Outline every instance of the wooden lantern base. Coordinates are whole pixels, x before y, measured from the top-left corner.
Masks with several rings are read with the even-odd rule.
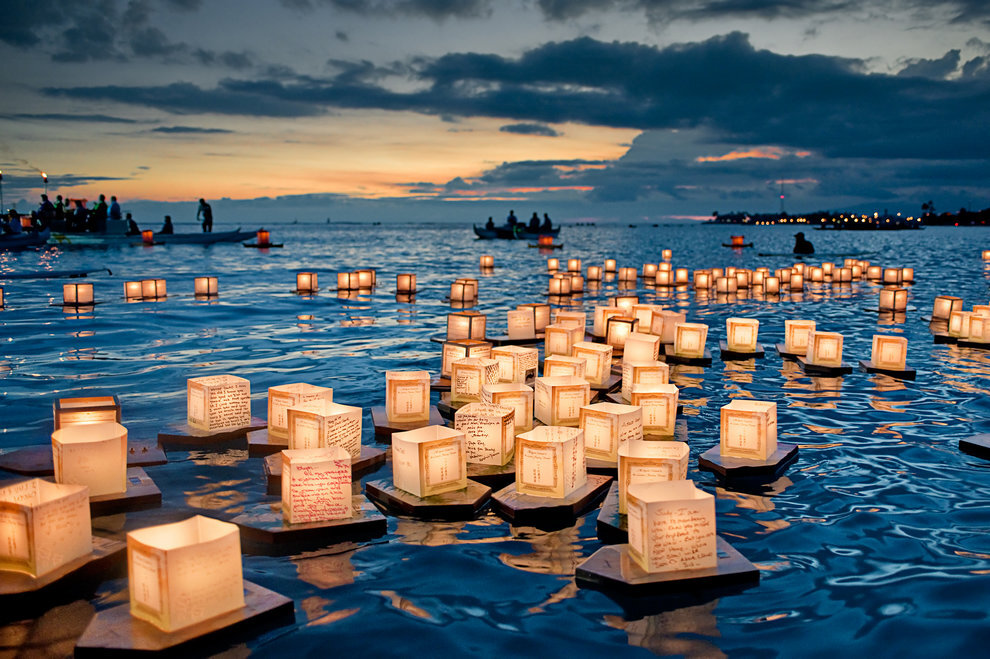
[[[162,495],[160,490],[142,468],[128,468],[126,474],[127,487],[126,492],[101,495],[90,498],[90,504],[91,516],[95,517],[150,508],[161,507]]]
[[[247,448],[247,433],[267,428],[267,421],[253,416],[249,424],[238,428],[219,431],[207,431],[195,428],[186,423],[170,425],[166,430],[158,432],[158,446],[166,450],[205,450],[231,448]]]
[[[990,434],[982,434],[960,440],[959,445],[960,449],[965,453],[981,458],[985,460],[990,460]]]
[[[9,616],[22,616],[39,605],[49,609],[54,603],[76,598],[82,593],[89,592],[103,581],[126,573],[126,543],[97,536],[92,536],[93,550],[89,555],[78,558],[48,574],[38,577],[16,572],[0,571],[0,602],[2,606],[1,620],[9,619]]]
[[[491,497],[491,488],[469,479],[466,489],[421,498],[395,487],[392,478],[366,482],[365,489],[367,496],[388,512],[428,520],[438,520],[449,521],[474,519],[488,503]]]
[[[539,345],[545,341],[545,333],[541,332],[537,332],[534,337],[518,338],[511,338],[507,335],[502,335],[494,337],[487,337],[483,340],[492,343],[495,347],[502,346],[517,345],[522,346]]]
[[[288,437],[273,436],[269,432],[267,428],[253,431],[247,433],[247,445],[249,457],[262,457],[277,453],[288,448]]]
[[[371,407],[372,419],[375,431],[375,437],[378,442],[391,443],[391,436],[396,432],[402,432],[433,425],[443,426],[447,425],[437,406],[430,406],[429,418],[427,421],[401,422],[394,422],[389,420],[384,406]]]
[[[721,456],[719,444],[713,447],[699,456],[698,463],[701,470],[712,472],[723,478],[758,479],[773,480],[798,458],[798,446],[793,444],[778,443],[777,450],[764,461],[752,460]]]
[[[807,353],[795,353],[787,351],[785,343],[775,343],[775,348],[782,359],[793,361],[797,361],[801,357],[805,357]]]
[[[352,478],[357,478],[362,475],[373,471],[385,463],[386,459],[386,450],[367,446],[362,446],[360,456],[351,460],[351,468]],[[266,477],[267,487],[267,493],[273,495],[281,495],[282,475],[283,460],[280,452],[266,456],[263,461],[263,469]]]
[[[621,392],[622,391],[609,393],[605,397],[606,401],[618,404],[627,405],[631,405],[630,401],[623,399]],[[676,413],[679,416],[683,414],[683,405],[679,404]]]
[[[853,371],[852,366],[843,361],[840,366],[825,366],[809,363],[805,357],[798,357],[797,361],[806,374],[832,377],[849,374]]]
[[[620,544],[628,542],[628,531],[627,516],[619,513],[619,488],[618,481],[613,481],[599,511],[596,526],[597,536],[602,543],[609,544]]]
[[[451,402],[452,393],[448,391],[440,392],[439,400],[436,408],[442,417],[448,421],[453,421],[457,410],[471,402],[479,402],[481,401],[463,401]]]
[[[387,520],[364,495],[352,496],[354,515],[348,518],[305,523],[289,524],[284,521],[281,500],[258,503],[247,507],[243,513],[229,520],[239,526],[244,549],[249,553],[272,555],[287,553],[345,542],[358,542],[379,537],[387,533]]]
[[[48,476],[54,474],[54,466],[52,449],[50,445],[42,445],[22,448],[0,455],[0,469],[11,472],[31,476]],[[163,465],[167,463],[167,458],[163,450],[149,443],[128,443],[127,464],[128,468]]]
[[[741,361],[749,359],[762,359],[766,356],[763,346],[758,343],[755,350],[751,352],[743,351],[730,350],[727,342],[721,339],[719,343],[720,353],[720,358],[724,361]]]
[[[622,379],[621,374],[610,373],[608,377],[603,383],[598,384],[594,383],[590,383],[590,388],[592,392],[592,396],[602,397],[621,388]]]
[[[721,537],[716,537],[717,566],[713,568],[652,573],[643,570],[628,556],[628,544],[610,545],[601,548],[576,568],[575,577],[578,586],[629,596],[644,596],[665,594],[688,590],[695,590],[754,585],[759,582],[759,570]]]
[[[514,458],[504,465],[495,465],[471,463],[467,463],[467,475],[468,479],[478,482],[489,487],[494,491],[499,490],[510,484],[515,483],[515,469]]]
[[[859,363],[861,369],[869,373],[877,373],[887,375],[894,378],[914,380],[916,377],[917,371],[908,367],[903,370],[895,369],[887,369],[874,366],[872,360],[861,360]]]
[[[662,344],[664,361],[669,364],[678,364],[700,366],[711,366],[713,360],[710,352],[706,347],[702,357],[685,357],[674,354],[674,348],[672,344]]]
[[[946,332],[938,331],[932,331],[933,341],[934,344],[955,344],[959,342],[959,339],[950,335]]]
[[[971,348],[983,350],[990,350],[990,343],[978,342],[966,340],[958,340],[956,344],[962,347]]]
[[[164,632],[148,622],[131,617],[129,602],[96,613],[75,646],[75,657],[104,657],[110,655],[131,655],[167,651],[174,653],[182,651],[191,655],[210,654],[221,649],[228,643],[256,635],[265,630],[294,622],[294,605],[292,600],[246,580],[243,582],[245,594],[245,606],[239,609],[173,632]]]
[[[431,379],[430,384],[430,391],[450,391],[451,387],[451,381],[449,376],[444,376],[440,375]]]
[[[574,523],[579,516],[591,508],[605,495],[612,480],[612,477],[588,474],[586,484],[562,499],[544,497],[517,493],[515,482],[492,494],[495,510],[514,525],[521,526],[552,527],[563,527]]]

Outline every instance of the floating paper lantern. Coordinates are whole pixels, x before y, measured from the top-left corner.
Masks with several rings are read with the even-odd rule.
[[[887,288],[881,289],[879,293],[878,306],[880,311],[905,311],[907,307],[908,292],[905,288]]]
[[[574,357],[567,355],[559,355],[555,354],[549,356],[544,359],[543,373],[545,377],[551,377],[572,376],[585,379],[585,373],[587,365],[587,360],[582,357]]]
[[[551,309],[550,305],[546,303],[540,303],[527,303],[517,305],[516,310],[529,310],[533,316],[535,329],[536,332],[541,332],[550,323]]]
[[[603,273],[603,268],[600,266],[588,266],[586,270],[586,277],[588,281],[601,281]]]
[[[385,371],[386,385],[385,406],[387,419],[393,423],[428,422],[430,415],[430,383],[429,372],[422,371]]]
[[[672,272],[668,270],[659,270],[656,274],[654,282],[657,287],[669,287],[674,285],[674,277]]]
[[[396,280],[397,292],[400,293],[410,294],[416,292],[416,275],[413,273],[399,273]]]
[[[466,461],[469,463],[495,465],[504,465],[512,458],[515,447],[515,420],[516,410],[510,407],[482,402],[474,402],[466,405],[455,412],[454,427],[465,434],[466,452]]]
[[[674,281],[675,285],[680,286],[687,285],[690,280],[690,274],[688,268],[678,268],[674,270]]]
[[[559,270],[559,258],[547,258],[547,268],[548,272],[555,272]]]
[[[478,282],[474,279],[467,279],[463,278],[454,281],[450,287],[449,297],[451,301],[459,301],[463,302],[476,300],[478,295]]]
[[[333,389],[304,383],[294,383],[290,384],[273,386],[268,388],[267,427],[270,436],[286,438],[290,435],[289,430],[288,408],[298,406],[305,402],[321,400],[327,402],[333,402]]]
[[[643,435],[642,409],[637,406],[604,402],[588,405],[581,408],[578,427],[584,432],[585,451],[588,457],[609,462],[617,462],[619,448],[628,441],[642,439]]]
[[[571,282],[571,294],[583,292],[584,288],[584,277],[579,274],[572,274],[570,278]]]
[[[792,273],[789,280],[788,285],[789,290],[793,292],[798,291],[803,291],[804,285],[804,278],[802,274],[798,273]]]
[[[621,396],[624,401],[630,402],[633,384],[669,384],[669,367],[665,362],[655,361],[627,361],[622,364],[622,375]]]
[[[446,377],[450,377],[451,373],[451,365],[454,360],[470,357],[480,357],[491,358],[492,348],[492,344],[487,342],[471,339],[458,339],[460,340],[446,341],[442,344],[441,376]]]
[[[318,278],[317,273],[311,272],[299,272],[296,276],[296,290],[300,293],[312,293],[317,291],[318,285]]]
[[[932,316],[933,320],[940,320],[947,321],[953,311],[961,311],[963,307],[963,301],[961,297],[940,295],[935,298],[933,307]]]
[[[573,258],[567,260],[567,268],[568,272],[575,273],[579,273],[581,270],[581,260]]]
[[[5,306],[5,302],[4,289],[1,285],[0,288],[0,309],[3,309]]]
[[[77,484],[58,484],[35,478],[0,488],[0,570],[24,573],[36,578],[44,576],[71,562],[92,552],[92,535],[88,487]]]
[[[735,273],[736,285],[736,289],[747,289],[750,287],[751,277],[751,273],[747,270],[740,270]]]
[[[197,296],[213,297],[218,295],[218,278],[213,276],[202,276],[194,278],[194,294]]]
[[[850,272],[852,278],[858,280],[863,278],[864,271],[862,267],[858,265],[854,265],[849,268]]]
[[[779,279],[780,284],[789,286],[790,279],[793,273],[793,271],[789,268],[782,268],[774,271],[774,276]]]
[[[882,275],[882,282],[886,285],[897,285],[902,283],[902,270],[899,268],[884,268]]]
[[[452,361],[451,368],[451,401],[455,403],[464,402],[481,402],[482,389],[485,384],[498,384],[500,377],[500,366],[496,360],[488,358],[465,358]]]
[[[539,363],[539,353],[537,349],[519,346],[502,346],[492,348],[491,357],[499,364],[499,382],[507,382],[524,383],[529,380],[536,377]]]
[[[357,271],[358,277],[358,284],[360,288],[372,288],[376,286],[376,271],[373,269],[361,269]]]
[[[259,229],[256,234],[257,245],[260,247],[265,247],[270,246],[270,231],[263,229]]]
[[[952,311],[949,317],[948,324],[948,335],[955,338],[964,339],[969,336],[971,319],[974,314],[968,311]]]
[[[605,340],[607,344],[615,348],[622,348],[625,344],[627,337],[636,331],[638,326],[638,319],[633,317],[619,316],[610,316],[606,322],[606,329]]]
[[[549,289],[549,294],[555,296],[565,296],[571,294],[571,279],[569,276],[561,275],[554,275],[549,281],[548,285]]]
[[[553,235],[539,235],[537,241],[538,247],[554,247],[554,239]]]
[[[655,573],[716,568],[717,564],[714,496],[695,487],[692,481],[678,480],[649,483],[637,483],[630,485],[627,492],[629,557],[647,573]]]
[[[628,362],[646,362],[655,361],[659,359],[661,342],[659,336],[637,332],[631,332],[626,338],[624,343],[622,359],[623,363]]]
[[[467,339],[484,340],[486,332],[486,327],[487,315],[474,311],[460,311],[447,314],[447,319],[446,340],[452,340]]]
[[[777,451],[777,403],[742,399],[735,399],[728,404],[722,407],[720,414],[720,456],[765,461]]]
[[[824,281],[824,273],[821,267],[814,266],[808,268],[807,273],[807,279],[814,283],[820,283]]]
[[[145,299],[159,299],[167,297],[166,286],[166,279],[146,279],[141,281],[142,293],[142,297]]]
[[[584,328],[564,325],[552,324],[545,327],[544,350],[544,355],[570,355],[574,344],[580,341],[584,338]]]
[[[643,279],[655,279],[658,269],[657,264],[651,263],[647,263],[642,266],[642,275]]]
[[[759,269],[751,273],[750,282],[752,287],[756,288],[759,287],[763,287],[765,280],[768,276],[766,272]]]
[[[586,312],[556,311],[553,316],[553,323],[557,325],[580,328],[583,332],[586,325],[587,316]]]
[[[975,315],[984,316],[990,316],[990,305],[974,305],[972,310]]]
[[[623,282],[635,282],[637,279],[637,272],[636,268],[628,267],[622,267],[618,269],[618,281]]]
[[[516,432],[530,429],[533,425],[534,411],[534,391],[532,387],[519,383],[502,383],[494,385],[483,385],[482,390],[482,402],[510,408],[514,413],[514,426]]]
[[[990,250],[983,250],[982,255],[983,260],[986,261],[990,260]]]
[[[832,274],[832,278],[834,282],[845,284],[846,283],[851,283],[853,276],[853,269],[848,267],[842,267],[840,268],[835,268]]]
[[[548,426],[575,426],[579,423],[580,408],[590,403],[590,384],[584,379],[572,376],[558,377],[544,377],[536,379],[534,390],[534,412],[537,419]]]
[[[693,284],[696,289],[702,290],[706,290],[710,288],[712,284],[712,276],[710,272],[705,270],[696,270],[693,274]]]
[[[631,312],[635,305],[639,304],[639,300],[638,296],[632,295],[622,295],[612,297],[610,306],[621,309],[625,312]]]
[[[900,279],[902,283],[914,283],[914,269],[909,267],[905,267],[901,268],[901,272]]]
[[[672,257],[672,250],[670,249],[663,249],[661,253],[661,258],[665,261],[670,261]]]
[[[638,321],[637,332],[641,333],[654,335],[659,337],[662,333],[663,329],[664,316],[659,312],[663,311],[663,307],[659,305],[649,304],[635,304],[632,309],[632,314]]]
[[[686,321],[686,314],[682,312],[678,312],[666,309],[659,312],[663,319],[662,323],[661,342],[667,344],[671,344],[675,342],[676,326]]]
[[[124,295],[126,300],[139,300],[143,298],[142,285],[142,281],[126,281],[124,284]]]
[[[615,273],[617,269],[617,263],[616,259],[605,259],[604,264],[604,271],[608,273]]]
[[[866,270],[866,275],[869,280],[880,280],[883,276],[883,268],[879,266],[869,266]]]
[[[626,308],[612,305],[613,306],[596,306],[594,310],[592,333],[596,336],[604,337],[606,332],[608,318],[614,316],[622,316],[631,313],[631,305],[628,310]]]
[[[734,235],[730,237],[730,243],[732,247],[740,248],[745,246],[745,241],[744,236],[740,235]]]
[[[701,323],[678,323],[675,328],[673,347],[675,356],[689,358],[700,358],[704,357],[708,326]]]
[[[631,404],[641,406],[643,413],[643,432],[645,436],[672,436],[675,431],[676,418],[679,392],[677,386],[669,384],[633,384],[631,388],[630,397]]]
[[[251,420],[250,401],[250,383],[247,379],[231,375],[219,375],[187,379],[187,423],[194,428],[210,432],[214,432],[240,428],[250,425]]]
[[[990,316],[973,313],[975,314],[970,317],[969,328],[969,335],[966,340],[975,343],[990,343]],[[904,370],[903,368],[897,370]]]
[[[840,333],[830,332],[822,332],[817,330],[810,333],[808,339],[808,350],[806,358],[807,362],[817,366],[838,367],[842,366],[842,357],[843,337]]]
[[[494,259],[493,255],[481,255],[479,261],[479,265],[482,270],[494,268]]]
[[[94,302],[94,291],[92,283],[71,283],[63,285],[63,304],[73,306],[92,305]]]
[[[154,241],[153,230],[141,230],[142,241],[144,245],[153,245]]]
[[[290,524],[318,522],[353,517],[352,492],[352,472],[351,457],[346,449],[338,446],[321,448],[282,450],[281,490],[283,519]]]
[[[737,281],[735,277],[719,277],[715,279],[715,286],[716,292],[725,294],[730,293],[735,293],[737,290]]]
[[[810,333],[815,331],[816,326],[816,322],[812,320],[785,320],[785,352],[789,354],[798,354],[803,355],[807,353]]]
[[[636,483],[646,483],[686,479],[690,452],[687,443],[679,441],[659,441],[631,440],[618,447],[618,473],[619,514],[627,514],[627,492],[630,485]]]
[[[127,429],[119,423],[106,422],[102,423],[69,425],[53,432],[51,437],[56,482],[88,486],[91,497],[125,492],[127,488],[126,476],[127,462]]]
[[[831,262],[823,262],[821,265],[822,272],[825,277],[832,277],[834,273],[835,269],[835,264]]]
[[[114,395],[104,396],[65,398],[59,399],[53,404],[54,430],[58,430],[67,426],[102,423],[121,423],[121,413],[119,399]]]
[[[127,536],[128,571],[131,616],[148,622],[166,632],[172,632],[241,608],[245,606],[239,530],[235,524],[197,515],[181,522],[148,527],[129,532]]]
[[[758,335],[759,323],[758,319],[729,317],[726,321],[727,334],[726,335],[726,340],[729,350],[735,352],[756,352],[758,345]]]
[[[585,484],[587,480],[583,434],[581,429],[549,426],[541,426],[518,436],[516,454],[516,489],[518,493],[550,498],[564,498]]]
[[[361,288],[360,283],[360,278],[358,272],[339,272],[337,275],[337,289],[343,291],[358,290]]]
[[[419,497],[426,497],[467,488],[466,469],[466,441],[464,432],[454,429],[435,425],[392,434],[393,476],[395,487]]]
[[[340,404],[323,400],[314,400],[300,403],[287,409],[287,416],[289,429],[288,444],[290,449],[311,449],[338,446],[345,449],[353,459],[361,456],[362,408]]]
[[[775,276],[767,276],[764,280],[764,292],[769,295],[774,295],[779,294],[781,280]]]
[[[611,366],[613,349],[611,345],[581,341],[575,343],[572,348],[571,356],[586,359],[585,379],[590,383],[597,385],[604,385],[611,375]]]
[[[900,371],[906,370],[906,361],[907,339],[900,336],[874,335],[872,342],[871,362],[875,368]]]

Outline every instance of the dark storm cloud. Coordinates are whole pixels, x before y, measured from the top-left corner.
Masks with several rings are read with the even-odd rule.
[[[938,79],[944,79],[950,74],[955,72],[959,66],[960,59],[960,49],[949,50],[943,57],[936,59],[913,59],[908,61],[906,66],[897,74],[902,77],[922,77]]]
[[[225,129],[207,128],[188,126],[163,126],[152,129],[152,132],[170,134],[231,134],[235,131]]]
[[[139,122],[136,120],[108,115],[98,114],[83,114],[79,115],[59,113],[40,113],[36,114],[24,113],[17,114],[5,115],[3,118],[45,121],[108,123],[120,123],[133,124]]]
[[[434,20],[441,21],[451,18],[476,18],[490,16],[494,4],[492,0],[379,0],[375,1],[365,0],[281,0],[283,5],[295,10],[310,11],[321,5],[366,16],[423,16]]]
[[[543,124],[522,123],[501,126],[499,129],[502,132],[525,135],[532,135],[552,137],[557,137],[561,135],[560,133],[549,126]]]

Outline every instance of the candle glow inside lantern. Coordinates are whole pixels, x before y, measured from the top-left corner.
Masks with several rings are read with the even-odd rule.
[[[496,360],[488,358],[462,358],[454,361],[451,366],[451,401],[456,403],[461,402],[481,402],[482,387],[487,384],[497,384],[500,379],[500,366]]]
[[[704,357],[708,326],[701,323],[678,323],[675,327],[674,344],[674,354],[681,357],[690,358],[699,358]]]
[[[712,276],[710,272],[706,270],[695,270],[693,274],[693,284],[695,289],[706,290],[710,288],[712,283]]]
[[[679,441],[662,441],[632,440],[618,447],[618,472],[619,514],[627,514],[627,501],[626,497],[629,486],[634,483],[645,483],[686,479],[690,452],[687,443]]]
[[[584,277],[579,274],[571,274],[571,284],[571,293],[580,293],[584,291]]]
[[[587,483],[583,433],[580,429],[552,426],[541,426],[516,437],[516,491],[521,494],[560,499],[564,498]]]
[[[621,316],[626,315],[631,312],[631,306],[629,310],[622,307],[616,306],[596,306],[594,310],[592,332],[595,336],[604,337],[606,333],[608,317],[616,316]]]
[[[416,293],[416,275],[413,273],[399,273],[396,280],[397,292],[407,294]]]
[[[792,272],[788,284],[789,290],[793,292],[798,291],[803,291],[804,285],[804,276],[800,273]]]
[[[639,304],[639,300],[638,296],[632,295],[620,295],[612,298],[610,306],[621,309],[625,312],[631,312],[635,305]]]
[[[756,352],[758,344],[758,337],[759,321],[756,319],[731,317],[726,320],[727,334],[727,344],[730,351],[739,352]]]
[[[257,244],[260,247],[270,246],[270,231],[263,229],[259,229],[256,234]]]
[[[632,313],[635,318],[639,321],[637,329],[637,332],[659,336],[662,334],[664,318],[660,313],[663,309],[662,305],[646,304],[638,304],[633,306]]]
[[[645,279],[653,279],[656,277],[658,270],[658,266],[654,263],[645,263],[642,267],[642,277]]]
[[[75,306],[90,305],[94,304],[94,291],[92,283],[72,283],[63,285],[63,305]]]
[[[660,337],[652,334],[646,334],[639,332],[631,332],[624,342],[622,359],[623,363],[628,362],[634,362],[655,361],[659,359],[661,342]]]
[[[561,275],[554,275],[549,281],[548,285],[549,295],[564,296],[571,294],[571,279],[569,276]]]
[[[281,451],[282,463],[281,494],[283,519],[290,524],[317,522],[353,517],[352,494],[352,474],[351,457],[345,448],[335,446],[322,448],[287,450]]]
[[[515,447],[515,420],[516,410],[511,407],[481,402],[474,402],[464,406],[455,412],[454,427],[465,434],[466,452],[466,461],[469,463],[495,465],[504,465],[512,458]]]
[[[631,404],[641,406],[643,414],[643,430],[644,436],[674,436],[678,403],[679,390],[674,384],[664,384],[632,384],[630,399]]]
[[[575,426],[579,423],[580,408],[590,403],[590,384],[584,379],[573,376],[555,377],[543,377],[536,379],[534,390],[534,412],[537,419],[548,426]]]
[[[291,383],[293,384],[279,385],[268,388],[267,420],[269,436],[286,438],[290,435],[288,413],[288,409],[306,402],[320,400],[328,402],[333,402],[333,389],[304,383]]]
[[[902,283],[902,270],[899,268],[883,268],[882,281],[885,285],[897,285]]]
[[[785,351],[789,354],[799,354],[803,355],[807,353],[810,333],[814,332],[816,327],[816,322],[812,320],[785,320]]]
[[[144,245],[153,245],[154,243],[153,231],[149,229],[141,230],[142,241]]]
[[[127,429],[115,421],[101,423],[69,425],[53,432],[51,438],[56,483],[86,485],[89,489],[89,497],[123,493],[127,488]]]
[[[451,364],[456,360],[471,357],[480,357],[491,358],[492,350],[492,344],[488,342],[471,339],[459,339],[461,340],[445,341],[442,346],[441,376],[446,377],[450,377],[451,373]]]
[[[588,281],[601,281],[603,273],[603,268],[600,266],[588,266],[586,270],[586,277]]]
[[[906,370],[907,338],[899,336],[879,335],[874,335],[872,341],[871,362],[875,368],[902,371]]]
[[[908,293],[907,289],[894,287],[881,289],[879,293],[878,306],[880,311],[905,311],[907,307]]]
[[[494,385],[485,385],[482,389],[482,402],[511,408],[514,413],[514,426],[516,432],[529,429],[533,426],[534,410],[534,392],[532,387],[519,383],[502,383]]]
[[[806,358],[809,363],[817,366],[840,367],[842,363],[843,336],[839,333],[833,332],[823,332],[815,330],[810,333],[808,339],[808,350]]]
[[[722,407],[720,413],[720,456],[765,461],[777,451],[777,403],[743,399],[735,399],[728,404]]]
[[[142,281],[126,281],[124,284],[124,291],[125,299],[130,300],[139,300],[143,298],[142,285]]]
[[[970,317],[969,328],[969,335],[966,341],[978,343],[990,343],[990,316],[975,313]],[[904,370],[903,368],[898,370]]]
[[[312,293],[316,291],[318,287],[318,275],[314,272],[299,272],[296,276],[296,290],[300,293]]]
[[[914,283],[914,269],[909,267],[901,268],[901,283]]]
[[[210,297],[218,295],[218,278],[213,276],[203,276],[194,278],[194,294],[197,296],[205,296]]]
[[[879,266],[872,265],[867,267],[867,278],[871,280],[878,280],[882,278],[883,274],[883,268]]]
[[[737,289],[746,289],[750,287],[751,273],[747,270],[739,270],[735,273],[736,285]]]
[[[823,282],[824,278],[824,272],[821,267],[813,266],[808,269],[808,280],[814,283],[818,283]]]
[[[619,448],[627,442],[642,439],[643,435],[642,409],[637,406],[603,402],[585,406],[581,408],[578,427],[584,432],[585,452],[587,457],[610,462],[617,462]]]
[[[142,528],[126,534],[131,616],[146,621],[166,632],[176,631],[245,606],[239,530],[235,524],[197,515],[180,522]]]
[[[359,288],[372,288],[376,286],[376,271],[373,269],[368,268],[364,269],[357,270],[358,278],[358,284]]]
[[[764,293],[772,295],[779,294],[780,290],[780,279],[775,276],[768,276],[764,278]]]
[[[725,294],[730,293],[735,293],[737,290],[737,281],[735,277],[727,277],[725,276],[716,278],[715,283],[716,292]]]
[[[323,400],[312,400],[287,408],[287,416],[289,429],[288,442],[289,449],[312,449],[338,446],[345,449],[352,458],[359,458],[361,451],[362,417],[362,408],[340,404]]]
[[[547,272],[555,272],[559,270],[559,258],[547,258]]]
[[[587,314],[584,312],[562,311],[558,311],[553,314],[553,323],[557,325],[580,328],[583,332],[585,328],[587,320]]]
[[[630,485],[627,491],[627,504],[629,547],[629,557],[646,572],[655,573],[716,568],[717,564],[714,496],[699,489],[689,479],[648,483],[637,483]]]
[[[535,338],[536,334],[535,321],[533,314],[527,309],[507,310],[507,334],[510,340]]]
[[[58,430],[67,426],[76,425],[102,423],[121,423],[120,403],[116,395],[106,396],[80,397],[59,399],[53,404],[54,430]]]
[[[607,344],[615,348],[622,348],[625,344],[628,337],[637,330],[639,321],[636,317],[620,316],[610,316],[606,323],[606,327],[605,340]]]
[[[974,314],[969,311],[952,311],[949,317],[948,326],[948,335],[955,338],[960,338],[964,339],[968,337],[970,333],[970,329],[971,319]]]
[[[611,366],[613,349],[611,345],[581,341],[573,344],[571,356],[586,359],[585,379],[591,384],[604,385],[611,375]]]
[[[567,271],[573,273],[581,271],[581,259],[567,259]]]
[[[677,325],[686,322],[686,314],[682,312],[678,312],[666,309],[659,312],[663,318],[661,337],[661,342],[667,344],[673,344],[675,340]]]
[[[669,287],[674,285],[674,276],[672,271],[666,270],[658,270],[655,276],[655,285],[659,287]]]
[[[0,309],[3,309],[5,306],[4,289],[1,285],[0,288]]]
[[[630,267],[622,267],[618,269],[618,280],[621,282],[635,282],[637,279],[637,272],[636,268]]]
[[[187,379],[187,422],[191,427],[211,432],[240,428],[250,425],[251,420],[250,401],[250,383],[247,379],[231,375],[219,375]]]
[[[482,270],[494,268],[494,259],[493,255],[481,255],[479,261],[479,265]]]
[[[624,401],[630,402],[633,384],[669,384],[669,367],[665,362],[655,361],[627,361],[622,364],[622,374],[621,397]]]
[[[759,269],[751,273],[751,286],[755,288],[762,287],[767,276],[768,276],[766,272]]]
[[[935,297],[932,314],[932,318],[939,320],[948,320],[952,311],[961,311],[963,307],[963,301],[961,297],[940,295]]]
[[[611,258],[607,258],[604,262],[604,271],[608,273],[615,273],[617,269],[617,263],[616,259]]]
[[[690,276],[688,268],[676,268],[674,271],[674,281],[675,285],[682,286],[688,284],[690,280]]]
[[[853,269],[848,267],[840,267],[833,270],[832,278],[834,282],[843,283],[851,283],[853,276]]]
[[[0,487],[0,570],[24,573],[36,578],[50,573],[80,557],[88,555],[92,552],[92,536],[88,487],[78,484],[58,484],[35,478]]]
[[[447,323],[446,336],[447,340],[471,339],[478,340],[484,340],[486,332],[487,315],[474,311],[460,311],[447,314]]]
[[[391,422],[405,423],[410,422],[428,422],[430,415],[430,379],[428,371],[385,371],[386,386],[385,405],[387,418]]]
[[[478,293],[478,284],[476,279],[456,279],[450,286],[449,297],[451,301],[472,301],[477,299]]]
[[[539,353],[537,349],[520,346],[509,346],[493,347],[491,357],[499,364],[499,382],[523,383],[537,376],[539,361]]]
[[[467,488],[466,467],[466,440],[464,432],[442,426],[433,425],[409,431],[394,433],[392,437],[393,469],[394,484],[397,488],[421,498]]]
[[[517,305],[516,310],[529,310],[534,318],[534,325],[537,332],[543,331],[546,326],[550,323],[551,312],[551,308],[548,303],[526,303]]]
[[[545,327],[544,346],[544,354],[548,356],[551,355],[570,355],[574,344],[580,341],[584,338],[584,328],[566,325],[556,324],[552,324]]]
[[[141,281],[142,293],[142,297],[145,299],[159,299],[167,297],[166,286],[166,279],[146,279]]]
[[[359,282],[359,276],[357,272],[337,272],[337,289],[343,291],[358,290],[361,288]]]
[[[572,376],[584,379],[587,365],[586,359],[567,355],[550,355],[544,359],[543,371],[544,377],[551,377]]]

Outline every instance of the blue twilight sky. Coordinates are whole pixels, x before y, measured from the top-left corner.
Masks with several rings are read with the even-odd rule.
[[[5,205],[33,209],[47,172],[50,192],[84,198],[115,194],[141,218],[174,209],[182,219],[201,195],[221,210],[287,219],[471,219],[548,212],[558,220],[666,221],[735,210],[777,211],[782,183],[788,212],[827,209],[920,213],[921,202],[932,200],[939,211],[990,207],[990,3],[978,0],[469,0],[5,0],[0,27],[2,97],[0,101],[0,165]]]

